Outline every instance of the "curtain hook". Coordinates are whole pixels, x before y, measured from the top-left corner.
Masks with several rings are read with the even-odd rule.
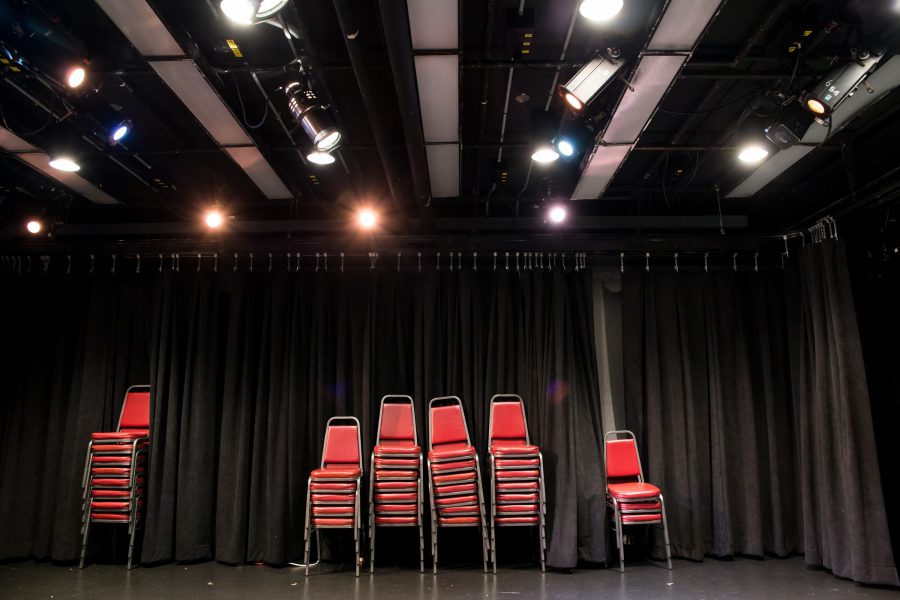
[[[271,274],[272,269],[272,265],[273,259],[272,254],[270,251],[268,254],[268,272],[270,272]]]
[[[788,236],[787,235],[783,235],[784,246],[785,248],[784,256],[785,256],[789,257]]]
[[[704,255],[704,270],[707,274],[709,271],[709,267],[708,262],[709,252],[705,252]]]
[[[341,259],[340,268],[341,272],[344,272],[344,260],[345,256],[343,252],[341,252],[340,255]]]
[[[90,257],[91,261],[91,265],[89,271],[90,274],[93,274],[94,270],[95,262],[95,255],[91,253]]]
[[[421,252],[418,252],[417,255],[418,269],[418,273],[421,273],[422,269],[421,260]]]
[[[477,252],[473,252],[473,271],[477,273],[478,267],[477,260],[478,254]]]
[[[377,258],[377,253],[373,252],[369,252],[370,267],[370,271],[374,271],[375,269]]]
[[[112,258],[111,271],[112,274],[115,274],[116,264],[116,258],[117,260],[116,254],[112,254]]]
[[[180,253],[176,253],[176,272],[179,272],[180,274]]]
[[[201,272],[202,262],[202,253],[198,252],[197,257],[198,261],[197,266],[197,271],[195,272],[199,273]]]
[[[493,253],[493,271],[496,272],[497,266],[497,253],[495,250]]]
[[[676,273],[679,272],[679,265],[678,261],[679,253],[675,251],[674,256],[674,270]]]
[[[519,259],[520,253],[518,252],[515,253],[516,263],[516,271],[519,272],[520,268]]]
[[[460,251],[461,252],[457,252],[457,271],[461,271],[462,269],[462,252]]]
[[[619,259],[620,257],[620,273],[624,273],[624,252],[620,252]]]
[[[403,253],[399,252],[397,254],[397,272],[400,272],[401,270],[401,258],[402,254]]]
[[[141,267],[141,257],[140,253],[137,253],[137,264],[135,273],[140,275]]]
[[[758,272],[759,271],[758,262],[758,257],[759,253],[757,251],[754,255],[754,272]]]
[[[316,260],[315,268],[315,272],[319,272],[320,266],[319,262],[320,260],[320,253],[316,252],[315,254]]]
[[[436,257],[436,270],[440,271],[440,259],[441,253],[439,252],[437,252]]]
[[[451,250],[450,255],[450,259],[449,268],[452,273],[454,270],[454,264],[453,260],[454,258],[454,254]]]
[[[565,273],[566,266],[565,263],[565,252],[561,253],[561,264],[563,272]]]
[[[42,255],[41,258],[43,265],[43,273],[46,275],[48,272],[51,258],[50,255]]]
[[[505,253],[506,263],[506,271],[509,271],[509,252],[507,252]]]
[[[327,252],[323,254],[323,267],[325,272],[329,271],[328,270],[328,256]]]
[[[650,257],[650,252],[646,252],[645,255],[645,271],[648,272],[650,271],[650,265],[649,261]]]
[[[301,266],[301,256],[300,252],[296,252],[295,254],[296,262],[295,268],[295,272],[299,273]]]
[[[238,268],[238,260],[239,256],[238,253],[234,253],[234,257],[233,272],[237,272]]]
[[[160,254],[158,254],[159,260],[159,273],[162,273],[163,267],[163,256],[160,252]],[[91,255],[92,264],[91,265],[91,269],[90,271],[92,274],[93,270],[93,255]]]
[[[250,252],[252,253],[249,253],[249,270],[252,274],[254,267],[254,253]]]
[[[67,254],[67,275],[71,275],[71,271],[72,259],[71,254]]]
[[[292,255],[289,251],[287,254],[286,252],[287,264],[287,272],[291,272],[292,259]]]
[[[738,253],[734,253],[733,256],[733,269],[736,273],[738,269],[737,265],[737,261]]]
[[[214,272],[216,272],[217,274],[218,268],[218,253],[214,253]]]
[[[174,271],[175,271],[175,254],[173,253],[170,254],[171,262],[171,270]]]

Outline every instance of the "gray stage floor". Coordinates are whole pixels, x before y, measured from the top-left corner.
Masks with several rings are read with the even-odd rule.
[[[128,572],[122,566],[95,564],[83,569],[34,562],[0,563],[0,597],[4,600],[78,598],[157,599],[173,600],[203,598],[314,598],[318,600],[342,600],[424,598],[432,600],[464,598],[543,599],[673,599],[696,600],[726,598],[770,600],[786,598],[899,599],[899,590],[861,586],[835,577],[826,571],[808,569],[800,557],[781,560],[738,559],[731,561],[707,560],[701,563],[675,560],[673,572],[647,562],[630,563],[624,575],[610,569],[542,573],[531,566],[503,569],[495,576],[470,567],[445,568],[437,576],[404,569],[380,568],[373,577],[366,573],[357,579],[348,567],[325,566],[304,579],[302,569],[255,566],[234,567],[213,563],[138,568]]]

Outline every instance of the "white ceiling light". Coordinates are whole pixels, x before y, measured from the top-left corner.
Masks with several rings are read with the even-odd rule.
[[[756,144],[752,144],[742,148],[738,155],[738,159],[742,162],[748,164],[756,164],[762,161],[769,155],[769,151],[760,145]]]
[[[334,156],[327,152],[313,151],[307,155],[307,160],[312,163],[320,165],[326,165],[333,164],[335,160]]]
[[[548,212],[548,217],[551,223],[556,224],[561,224],[566,220],[567,216],[567,211],[565,207],[561,205],[553,205]]]
[[[33,219],[27,222],[26,226],[26,230],[31,234],[35,235],[41,232],[43,228],[42,224],[39,220]]]
[[[51,157],[48,164],[55,169],[67,172],[76,172],[80,170],[80,166],[73,158],[66,156],[58,156],[54,157]]]
[[[579,11],[582,16],[589,20],[599,22],[609,21],[619,13],[623,6],[623,0],[584,0],[579,7]]]
[[[537,148],[532,155],[532,160],[539,163],[546,164],[556,161],[559,157],[559,153],[549,144],[544,144]]]
[[[71,88],[76,88],[82,85],[86,78],[86,70],[82,67],[78,66],[69,70],[66,76],[66,85]]]

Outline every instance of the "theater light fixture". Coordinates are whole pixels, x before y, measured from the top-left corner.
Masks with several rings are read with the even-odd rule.
[[[742,162],[748,164],[757,164],[764,160],[769,154],[769,150],[760,144],[752,143],[742,146],[737,158]]]
[[[598,56],[585,65],[566,83],[560,87],[560,92],[569,106],[576,111],[580,111],[603,91],[614,78],[623,65],[622,61],[606,56]]]
[[[49,165],[55,169],[67,172],[76,172],[80,170],[80,165],[70,156],[59,155],[50,157]]]
[[[80,66],[77,66],[70,68],[65,77],[66,85],[71,88],[77,88],[83,84],[86,79],[86,70]]]
[[[224,15],[234,22],[243,25],[248,25],[267,20],[275,16],[280,10],[286,6],[289,0],[221,0],[220,7]]]
[[[782,150],[789,148],[799,143],[813,122],[814,117],[808,110],[804,110],[798,103],[794,103],[782,112],[777,121],[766,127],[765,134],[769,141]]]
[[[26,229],[30,234],[37,235],[42,231],[43,227],[42,222],[35,219],[33,219],[28,221],[26,225]]]
[[[109,142],[112,146],[116,144],[127,136],[131,132],[132,124],[130,120],[124,120],[117,124],[111,129],[109,137]]]
[[[336,161],[333,155],[327,152],[323,152],[315,150],[307,155],[307,160],[313,164],[322,165],[327,165],[332,164]]]
[[[572,142],[565,138],[559,138],[556,142],[556,147],[560,155],[567,158],[573,156],[575,152],[575,148]]]
[[[549,221],[553,224],[561,224],[566,220],[567,216],[567,211],[564,205],[556,204],[551,206],[547,213]]]
[[[357,221],[360,227],[367,230],[373,229],[376,225],[378,220],[378,215],[373,209],[367,208],[362,208],[357,214]]]
[[[619,13],[623,6],[623,0],[585,0],[580,4],[579,11],[582,16],[589,20],[599,22],[609,21]]]
[[[856,89],[880,60],[880,55],[866,54],[856,60],[851,60],[836,66],[813,88],[803,96],[803,103],[808,111],[821,118],[826,118],[843,102],[854,93]]]
[[[211,229],[218,229],[223,225],[224,221],[224,217],[219,209],[211,209],[206,213],[205,218],[205,222],[207,226]]]
[[[559,154],[550,143],[546,143],[538,146],[532,155],[532,160],[539,163],[546,164],[554,162],[559,158]]]
[[[312,91],[304,88],[298,81],[290,84],[284,89],[288,100],[288,108],[294,120],[304,131],[317,150],[324,152],[329,152],[339,147],[342,137],[340,130],[336,127],[326,109],[320,104]]]

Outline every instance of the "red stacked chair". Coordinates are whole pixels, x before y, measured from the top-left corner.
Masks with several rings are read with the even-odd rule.
[[[523,400],[520,396],[512,394],[500,394],[492,397],[490,405],[489,436],[489,455],[491,474],[491,540],[493,568],[495,573],[497,568],[496,549],[496,528],[512,526],[538,526],[541,569],[545,571],[545,515],[546,511],[543,464],[540,448],[530,443]]]
[[[132,568],[134,544],[137,528],[141,522],[144,491],[145,469],[149,437],[150,407],[150,386],[143,385],[127,388],[116,432],[93,432],[88,447],[82,484],[83,490],[82,525],[81,531],[83,536],[80,560],[80,568],[84,566],[91,523],[111,523],[127,525],[129,537],[128,568]]]
[[[608,432],[604,437],[604,460],[606,468],[606,480],[607,500],[616,533],[616,540],[620,561],[620,571],[624,573],[624,552],[623,525],[657,525],[663,529],[668,568],[672,569],[669,539],[663,495],[658,487],[644,481],[639,455],[634,434],[628,430]],[[617,439],[621,436],[625,439]]]
[[[423,495],[421,475],[422,471],[422,453],[418,444],[413,401],[409,396],[389,395],[382,398],[375,444],[370,463],[369,518],[370,542],[370,572],[374,572],[376,527],[418,527],[419,534],[420,573],[424,571],[424,540],[422,518]]]
[[[452,396],[432,399],[429,405],[429,442],[428,463],[431,510],[433,571],[437,573],[438,553],[438,532],[441,527],[481,527],[484,569],[487,573],[489,545],[486,523],[479,458],[471,442],[461,402],[458,397]]]
[[[317,537],[317,550],[321,552],[320,529],[351,529],[354,534],[356,566],[356,576],[359,576],[362,521],[360,498],[360,484],[363,473],[363,467],[359,421],[354,417],[333,417],[327,422],[321,467],[311,472],[308,483],[304,540],[305,550],[305,573],[308,577],[311,534],[314,530]]]

